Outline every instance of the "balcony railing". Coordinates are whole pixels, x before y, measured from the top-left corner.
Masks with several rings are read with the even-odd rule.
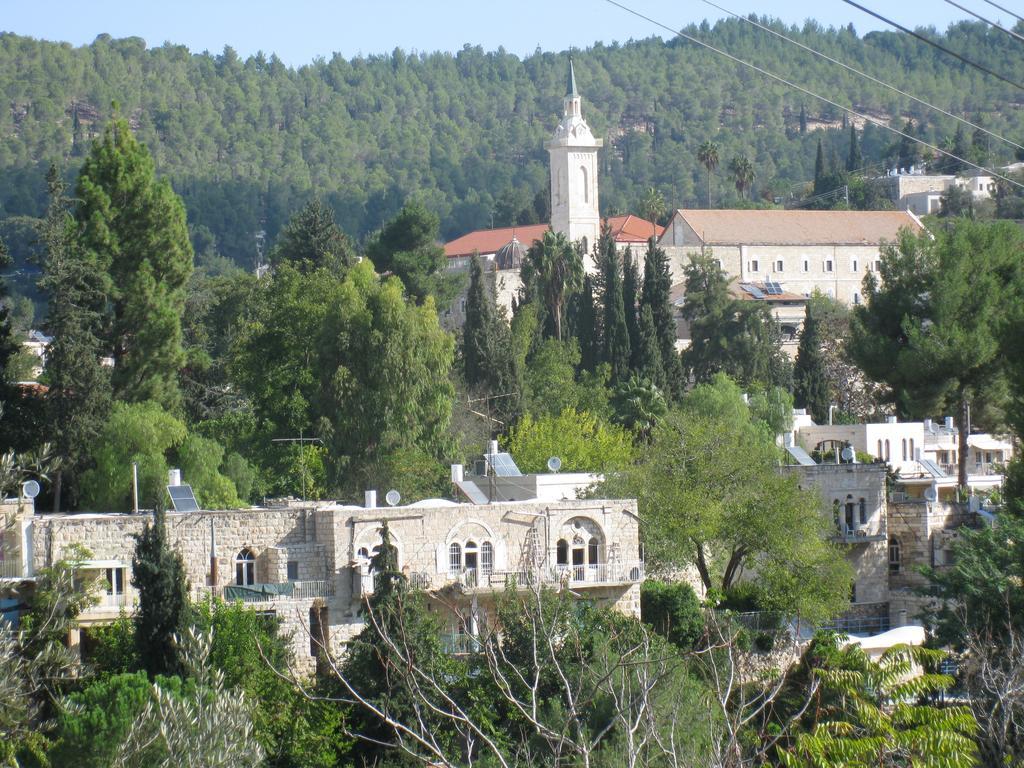
[[[16,557],[11,559],[0,559],[0,579],[19,579],[24,578],[25,569],[21,559]]]
[[[286,600],[298,600],[319,598],[333,596],[335,592],[334,582],[330,580],[314,580],[267,584],[233,585],[211,587],[207,586],[196,588],[197,598],[201,600],[207,599],[211,596],[230,601],[240,600],[244,603],[268,603]]]
[[[888,535],[883,531],[872,531],[868,526],[861,526],[850,528],[845,526],[841,526],[831,536],[832,540],[844,543],[866,543],[886,540]]]
[[[484,586],[492,588],[499,588],[512,584],[523,586],[535,584],[539,581],[544,584],[568,584],[575,587],[596,586],[638,582],[644,580],[645,568],[643,561],[625,561],[627,562],[604,563],[588,565],[556,565],[531,569],[523,569],[496,571],[485,575],[472,574],[468,581],[462,581],[467,586]]]
[[[479,653],[482,647],[480,640],[476,636],[466,633],[450,633],[441,636],[442,646],[447,653],[455,655],[462,655],[475,653]]]

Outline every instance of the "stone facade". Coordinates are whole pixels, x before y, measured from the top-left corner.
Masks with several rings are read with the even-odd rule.
[[[402,507],[371,508],[331,505],[166,514],[169,542],[182,556],[195,598],[217,594],[251,603],[280,617],[291,636],[299,668],[311,670],[314,663],[309,628],[319,626],[336,651],[364,627],[363,604],[374,588],[370,559],[380,543],[381,524],[387,521],[403,573],[429,596],[431,607],[447,616],[452,634],[472,633],[495,615],[488,608],[507,585],[546,584],[612,606],[630,615],[639,616],[639,586],[644,574],[635,501],[588,500],[547,502],[512,502],[477,505],[435,500]],[[79,545],[91,553],[80,569],[99,583],[100,603],[81,617],[83,626],[109,621],[135,604],[130,568],[135,539],[150,518],[146,515],[118,514],[31,515],[25,520],[35,571],[70,556]]]

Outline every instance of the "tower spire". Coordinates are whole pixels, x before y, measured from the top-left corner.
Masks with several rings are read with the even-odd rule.
[[[567,86],[567,96],[575,97],[579,95],[577,91],[573,62],[570,56],[569,61],[568,77]]]

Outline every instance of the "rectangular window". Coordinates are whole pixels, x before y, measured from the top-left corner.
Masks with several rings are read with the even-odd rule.
[[[784,264],[782,260],[777,260],[775,263],[775,271],[778,272],[783,272],[784,270]]]
[[[750,262],[750,266],[751,272],[755,272],[755,273],[759,271],[759,264],[758,260],[753,260]]]
[[[853,259],[851,263],[851,271],[854,272],[858,272],[858,261],[857,259]]]
[[[125,568],[108,568],[106,571],[106,579],[108,584],[107,595],[124,595],[124,580]]]
[[[809,259],[805,258],[803,260],[802,269],[803,267],[803,272],[809,272]]]
[[[299,577],[298,574],[298,562],[290,559],[287,563],[287,581],[297,581]]]
[[[853,301],[854,305],[859,305],[860,303],[860,296],[858,292],[854,292],[853,295]]]
[[[833,260],[829,259],[825,261],[824,271],[829,273],[833,272]]]

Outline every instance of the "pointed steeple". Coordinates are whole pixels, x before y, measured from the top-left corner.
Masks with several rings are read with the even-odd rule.
[[[572,97],[578,96],[573,65],[572,59],[570,57],[569,62],[567,90],[566,95]]]

